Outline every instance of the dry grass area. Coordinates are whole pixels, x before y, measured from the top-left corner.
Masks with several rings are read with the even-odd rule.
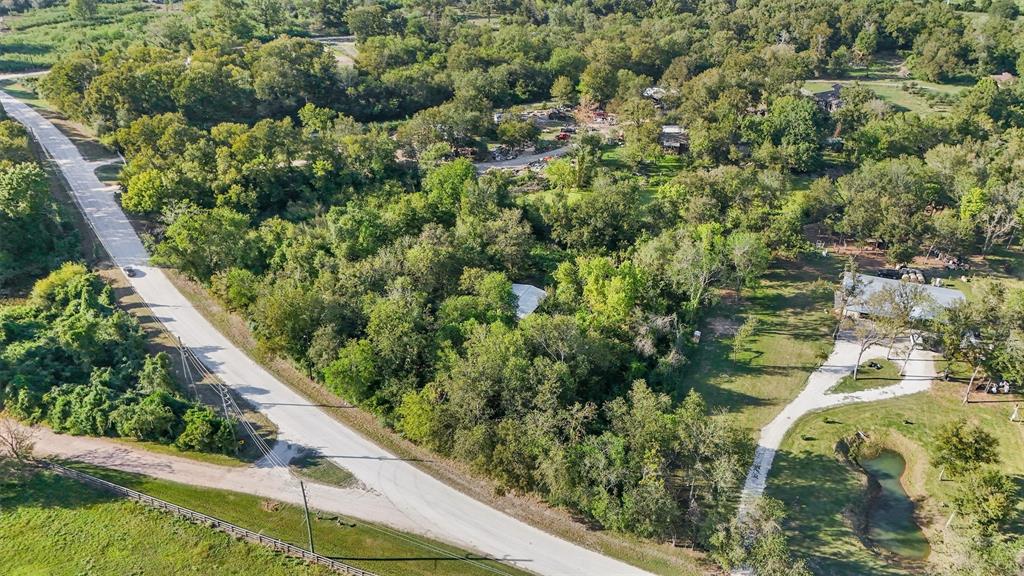
[[[309,378],[286,359],[267,353],[254,338],[244,319],[223,307],[199,284],[171,270],[166,270],[167,275],[177,287],[209,321],[231,341],[290,387],[336,419],[400,457],[406,459],[438,479],[486,504],[548,532],[659,574],[675,576],[707,574],[714,570],[698,553],[666,544],[656,544],[623,535],[591,531],[565,510],[553,509],[535,497],[500,493],[495,483],[476,475],[463,464],[447,459],[414,444],[388,429],[374,416],[350,405]]]

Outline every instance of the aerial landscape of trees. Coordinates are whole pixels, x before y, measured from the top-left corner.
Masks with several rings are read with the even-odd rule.
[[[4,296],[9,287],[21,286],[33,278],[51,269],[63,259],[70,257],[77,251],[77,244],[68,224],[50,196],[49,178],[30,152],[27,132],[20,124],[8,119],[0,111],[0,297]]]
[[[731,517],[753,450],[750,434],[689,385],[701,327],[724,297],[738,303],[779,262],[794,262],[814,246],[809,229],[826,239],[879,246],[889,264],[907,264],[920,255],[987,256],[1019,240],[1024,212],[1024,82],[999,82],[993,75],[1023,71],[1024,53],[1015,4],[895,0],[722,2],[300,2],[212,0],[190,3],[147,24],[144,38],[66,51],[37,85],[40,96],[66,116],[87,126],[124,157],[119,198],[124,209],[151,224],[145,239],[157,261],[206,286],[226,307],[242,316],[264,349],[288,358],[331,392],[372,413],[393,430],[494,480],[501,491],[535,494],[600,528],[707,549],[726,567],[757,563],[765,573],[800,573],[807,568],[779,551],[784,513],[768,500],[754,517],[761,544],[745,543]],[[65,264],[75,247],[57,210],[51,209],[46,175],[28,153],[26,134],[15,124],[0,120],[0,282],[43,277],[25,303],[0,309],[0,403],[14,415],[72,433],[135,437],[195,450],[231,452],[235,441],[231,423],[181,398],[167,381],[166,359],[144,354],[137,325],[114,306],[108,289],[85,269]],[[939,336],[949,359],[1021,380],[1024,325],[1018,293],[991,287],[944,318]],[[562,106],[577,119],[564,154],[534,172],[481,171],[472,163],[499,144],[517,151],[537,145],[543,131],[531,120],[502,111],[544,102]],[[901,109],[859,80],[872,63],[900,58],[899,77],[956,87],[937,114]],[[985,531],[1005,521],[989,512],[1007,497],[1007,479],[960,467],[945,453],[934,458],[979,491],[958,496],[954,505]],[[519,318],[512,283],[541,286],[548,295],[534,314]],[[359,53],[350,67],[313,34],[352,34]],[[815,77],[838,81],[834,107],[800,86]],[[677,126],[687,141],[678,155],[660,142],[664,125]],[[96,4],[83,1],[69,7],[80,21],[96,18]],[[596,130],[598,113],[616,116],[615,132]],[[24,11],[27,3],[5,2],[3,10]],[[985,18],[969,18],[962,10],[986,9]]]

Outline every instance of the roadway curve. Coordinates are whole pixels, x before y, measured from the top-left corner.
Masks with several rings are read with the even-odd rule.
[[[27,126],[60,168],[78,204],[116,265],[137,267],[139,274],[128,281],[169,330],[191,348],[206,366],[277,425],[280,440],[314,448],[348,470],[367,487],[382,495],[424,534],[501,559],[505,559],[523,569],[547,576],[631,576],[649,573],[554,536],[492,508],[452,488],[373,443],[314,406],[262,368],[215,329],[168,280],[162,270],[150,264],[148,254],[114,197],[115,190],[101,183],[73,143],[50,122],[28,106],[0,90],[0,102],[10,116]]]

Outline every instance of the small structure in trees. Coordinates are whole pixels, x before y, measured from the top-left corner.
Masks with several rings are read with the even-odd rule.
[[[517,300],[517,307],[516,312],[517,318],[521,319],[532,313],[540,304],[546,296],[546,292],[542,289],[528,284],[512,284],[512,290]]]
[[[672,152],[680,155],[689,149],[689,134],[685,129],[678,125],[662,125],[659,137],[659,143],[666,152]]]

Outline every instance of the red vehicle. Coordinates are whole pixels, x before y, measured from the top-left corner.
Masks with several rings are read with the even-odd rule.
[[[558,141],[567,141],[571,138],[571,134],[562,132],[556,135],[555,138]]]

